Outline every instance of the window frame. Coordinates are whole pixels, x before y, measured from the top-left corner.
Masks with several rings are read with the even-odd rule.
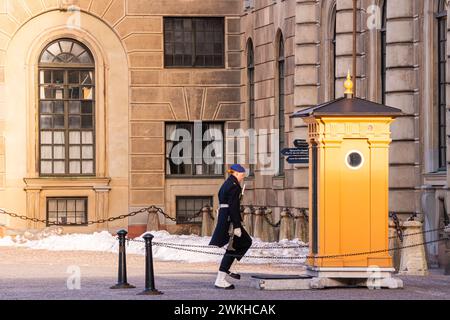
[[[221,16],[216,16],[204,17],[200,16],[196,17],[170,16],[164,16],[163,19],[163,61],[164,68],[169,69],[179,69],[177,68],[186,69],[192,68],[207,69],[224,69],[226,65],[226,52],[225,48],[226,42],[225,17]],[[222,23],[222,50],[221,54],[222,58],[222,64],[218,65],[208,66],[196,65],[196,59],[197,55],[196,54],[197,36],[195,24],[195,20],[220,20]],[[166,20],[170,19],[176,19],[183,20],[190,19],[192,22],[192,35],[191,40],[192,52],[191,57],[192,61],[191,65],[168,65],[166,57]],[[175,38],[172,43],[175,44]]]
[[[437,109],[436,115],[437,121],[437,127],[435,131],[437,134],[437,148],[438,152],[437,163],[437,171],[442,172],[447,171],[447,129],[446,122],[447,104],[446,89],[447,83],[446,78],[447,54],[446,50],[447,42],[447,13],[444,1],[440,0],[438,4],[438,11],[436,15],[437,31],[436,39],[437,43],[436,57],[437,63],[437,99],[435,105]],[[445,43],[444,52],[441,51],[441,43]],[[443,64],[445,68],[441,68]]]
[[[248,122],[249,129],[256,130],[255,125],[256,114],[255,105],[255,59],[253,42],[251,39],[248,41],[247,52],[247,69],[248,91],[248,109],[249,107],[248,113],[249,117]],[[256,159],[250,159],[254,156],[251,157],[250,154],[254,151],[253,148],[250,148],[250,138],[249,136],[249,176],[252,178],[255,174],[256,165],[250,161]],[[253,155],[256,157],[258,155]]]
[[[42,51],[39,57],[36,87],[38,90],[37,96],[38,132],[38,154],[37,158],[38,162],[37,166],[40,177],[52,178],[77,177],[95,177],[97,164],[96,135],[97,130],[96,123],[96,94],[97,90],[95,61],[89,48],[82,43],[74,39],[68,38],[59,38],[49,43]],[[62,41],[69,41],[77,44],[83,48],[91,57],[93,64],[73,63],[45,63],[41,62],[42,56],[52,45]],[[41,103],[46,101],[55,102],[63,102],[64,106],[64,128],[60,128],[42,129],[41,115],[45,115],[41,109]],[[71,99],[68,93],[71,87],[75,85],[81,88],[80,77],[78,83],[71,84],[69,80],[69,71],[88,72],[93,72],[92,83],[87,87],[92,87],[92,99],[87,100],[83,99]],[[79,130],[71,129],[69,123],[69,103],[73,101],[80,101],[80,120],[83,114],[82,109],[83,102],[90,102],[92,105],[92,111],[91,115],[92,123],[92,128],[86,129],[81,128],[81,123]],[[61,71],[64,75],[64,79],[62,84],[59,85],[63,87],[63,99],[46,99],[41,96],[41,87],[54,84],[51,79],[51,83],[42,82],[41,77],[41,73],[47,71]],[[51,159],[43,159],[42,150],[42,146],[49,146],[53,149],[55,145],[64,146],[64,169],[65,173],[42,173],[42,161],[47,160],[52,162],[52,172],[54,172],[54,163],[56,159],[52,155]],[[70,173],[70,147],[75,145],[70,143],[70,132],[80,132],[80,144],[76,145],[80,147],[80,173]],[[92,161],[92,173],[83,173],[82,166],[83,158],[82,153],[83,146],[92,146],[92,159],[84,159],[87,161]],[[82,131],[88,131],[92,133],[92,144],[82,144]],[[54,132],[64,132],[64,144],[54,144]],[[43,144],[42,137],[42,132],[51,132],[52,136],[52,144]],[[51,115],[56,114],[52,111]]]
[[[285,163],[286,159],[281,153],[282,149],[287,147],[286,140],[286,117],[285,113],[286,109],[285,100],[286,96],[285,92],[286,70],[286,65],[285,48],[284,39],[282,34],[280,34],[278,43],[277,58],[277,80],[278,112],[279,146],[279,167],[276,176],[281,177],[285,176]]]
[[[203,200],[208,199],[210,203],[208,203],[211,208],[213,207],[213,200],[214,202],[213,196],[207,195],[209,196],[189,196],[177,195],[175,198],[175,212],[176,224],[179,225],[187,224],[190,225],[201,225],[203,221],[202,222],[203,218],[201,213],[198,217],[200,221],[195,221],[195,218],[190,221],[180,221],[178,211],[179,213],[179,201],[184,200]],[[206,205],[204,203],[201,208],[197,209],[200,210]],[[195,207],[193,211],[197,210]],[[187,209],[183,210],[187,212]],[[195,212],[196,213],[199,211]]]
[[[56,225],[59,226],[78,226],[82,227],[88,225],[88,216],[89,218],[88,209],[88,197],[80,196],[82,197],[47,197],[46,200],[46,218],[47,224],[46,222],[47,227]],[[76,201],[84,201],[84,206],[85,210],[84,214],[85,218],[85,222],[83,223],[79,223],[79,224],[75,222],[75,224],[65,223],[58,223],[59,213],[57,208],[57,217],[56,222],[54,222],[50,221],[50,216],[49,205],[50,201],[57,201],[57,205],[59,200],[60,201],[66,201],[66,220],[67,218],[67,201],[69,201],[74,199],[76,204]],[[77,217],[75,210],[75,221]]]
[[[225,162],[226,156],[225,152],[226,148],[225,126],[225,122],[217,121],[202,121],[202,133],[203,131],[203,125],[207,124],[221,125],[222,135],[223,138],[222,143],[222,159],[221,174],[194,174],[195,170],[194,166],[196,165],[194,162],[194,151],[191,156],[192,164],[191,174],[177,174],[167,173],[167,161],[170,159],[167,155],[167,147],[168,143],[173,141],[168,139],[167,132],[167,125],[192,125],[192,133],[194,126],[195,122],[183,121],[176,122],[172,121],[164,122],[164,174],[167,179],[214,179],[223,178],[225,174]],[[191,145],[193,151],[194,149],[194,136],[192,136]],[[203,133],[202,134],[202,143],[203,141]],[[204,160],[203,155],[202,156],[202,160]],[[206,165],[203,162],[202,165]],[[202,148],[202,152],[204,151]]]

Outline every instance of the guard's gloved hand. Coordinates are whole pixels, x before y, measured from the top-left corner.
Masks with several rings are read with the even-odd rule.
[[[241,228],[235,228],[234,231],[234,235],[238,237],[241,237],[242,233]]]

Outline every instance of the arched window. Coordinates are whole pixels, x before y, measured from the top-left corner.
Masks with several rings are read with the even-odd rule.
[[[49,44],[43,51],[39,60],[39,170],[41,176],[90,176],[95,175],[95,93],[95,65],[93,57],[88,48],[79,42],[71,39],[59,39]]]
[[[251,38],[248,42],[247,51],[247,62],[248,84],[248,93],[249,123],[249,129],[255,129],[255,71],[254,50]],[[252,176],[254,175],[255,165],[255,142],[251,134],[249,137],[249,175]]]
[[[381,7],[381,28],[380,32],[381,48],[381,76],[381,100],[382,104],[386,104],[386,55],[387,49],[386,51],[387,45],[386,41],[387,21],[387,0],[384,0]]]
[[[277,60],[278,82],[278,111],[279,145],[279,150],[281,151],[286,146],[285,135],[285,59],[284,44],[284,40],[281,34],[279,38],[278,55]],[[284,163],[285,159],[283,155],[280,153],[279,162],[279,168],[278,175],[284,175]]]
[[[337,61],[336,48],[337,38],[336,17],[336,6],[334,6],[333,9],[331,17],[331,30],[330,34],[332,38],[330,49],[331,49],[331,53],[330,56],[332,61],[331,62],[330,78],[332,83],[331,98],[330,100],[334,100],[336,97],[336,83],[337,79],[336,74],[336,65]]]
[[[447,165],[446,164],[447,160],[446,153],[447,148],[446,145],[446,61],[447,27],[447,13],[445,4],[445,0],[440,0],[438,5],[437,22],[437,44],[438,42],[437,51],[438,87],[437,111],[436,114],[438,118],[437,134],[438,138],[439,152],[438,162],[439,166],[439,170],[446,170]]]

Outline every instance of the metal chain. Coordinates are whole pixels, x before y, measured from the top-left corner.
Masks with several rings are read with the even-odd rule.
[[[396,213],[393,213],[393,212],[389,214],[391,216],[394,223],[397,235],[400,241],[403,242],[403,232],[400,226],[400,223]]]
[[[284,256],[280,257],[274,256],[245,256],[246,258],[257,259],[270,259],[287,260],[310,259],[328,259],[344,257],[373,254],[387,252],[396,251],[409,248],[421,246],[446,240],[448,240],[444,238],[440,239],[406,246],[396,247],[388,249],[364,252],[344,254],[335,255],[319,256],[292,256],[288,257]],[[223,256],[223,253],[212,252],[208,252],[197,250],[184,248],[176,246],[163,243],[154,242],[155,246],[170,248],[176,250],[191,252],[206,254],[212,255]],[[239,255],[235,255],[228,252],[224,254],[231,256],[242,257]]]

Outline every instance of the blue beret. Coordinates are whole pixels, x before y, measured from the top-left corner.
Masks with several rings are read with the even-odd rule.
[[[238,164],[233,164],[235,165],[232,165],[230,169],[236,172],[243,173],[247,172],[246,171],[244,167]]]

